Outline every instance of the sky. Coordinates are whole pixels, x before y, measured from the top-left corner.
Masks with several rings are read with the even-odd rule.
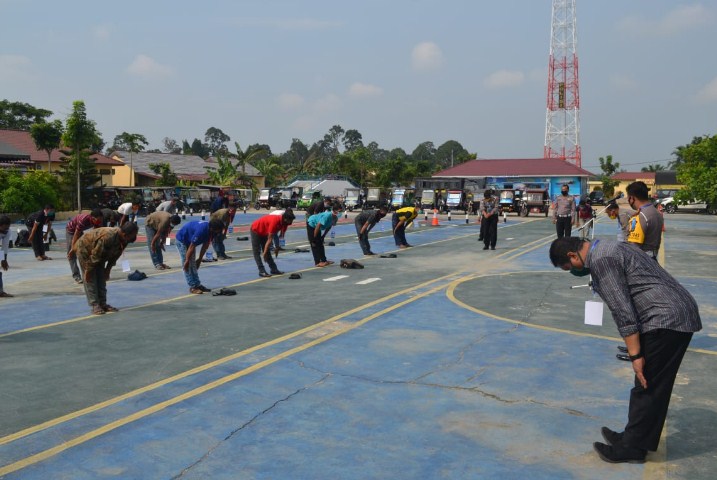
[[[431,141],[437,146],[454,139],[480,158],[538,158],[543,156],[552,1],[546,0],[223,0],[67,1],[0,0],[0,99],[23,102],[55,112],[53,118],[66,119],[75,100],[82,100],[108,146],[122,132],[143,134],[153,148],[162,148],[162,138],[202,140],[208,127],[219,128],[240,145],[267,144],[277,154],[287,151],[294,137],[309,145],[321,139],[333,125],[360,131],[365,145],[375,140],[382,149],[402,148],[409,153],[422,142]],[[636,171],[649,164],[667,164],[677,146],[688,144],[696,136],[717,134],[717,1],[631,0],[576,0],[580,92],[580,138],[583,168],[599,173],[599,158],[610,154],[623,170]]]

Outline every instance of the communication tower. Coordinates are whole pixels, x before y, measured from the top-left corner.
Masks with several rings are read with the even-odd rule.
[[[544,158],[559,158],[581,167],[581,152],[579,130],[579,90],[575,0],[553,0],[552,5],[551,39],[548,72],[548,86],[544,152]]]

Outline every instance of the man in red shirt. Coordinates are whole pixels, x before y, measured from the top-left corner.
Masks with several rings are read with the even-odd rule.
[[[99,209],[94,209],[88,214],[79,214],[71,219],[66,226],[67,256],[75,282],[79,284],[83,282],[80,270],[77,261],[77,257],[73,247],[86,230],[101,227],[103,220],[103,212]]]
[[[265,215],[252,223],[250,230],[252,248],[254,256],[259,272],[259,277],[270,277],[272,274],[279,275],[284,273],[279,271],[271,255],[270,250],[273,240],[275,234],[281,233],[284,234],[288,226],[292,224],[295,217],[291,209],[287,209],[282,215]],[[266,261],[270,268],[270,273],[267,273],[262,260],[262,256]]]

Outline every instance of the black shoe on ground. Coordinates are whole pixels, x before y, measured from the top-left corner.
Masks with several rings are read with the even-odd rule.
[[[631,361],[628,354],[622,354],[618,353],[617,355],[616,353],[616,358],[623,361]]]
[[[200,284],[197,288],[203,291],[204,292],[209,292],[212,290]]]
[[[628,351],[627,347],[622,345],[618,345],[617,348],[620,352],[627,353]]]
[[[621,446],[610,446],[596,441],[593,445],[595,451],[603,461],[610,463],[631,463],[640,464],[645,462],[646,454],[646,450]]]
[[[487,250],[490,248],[487,246],[488,245],[484,246],[483,250]]]
[[[612,430],[607,427],[602,426],[601,430],[601,434],[607,445],[614,446],[620,444],[622,440],[623,433],[619,433]]]
[[[277,270],[271,270],[271,275],[283,275],[284,273],[283,271]]]
[[[495,250],[495,246],[493,246],[492,245],[491,250]]]
[[[259,276],[262,277],[269,277],[272,275],[264,271],[260,271],[262,272],[259,272]]]
[[[483,240],[483,238],[479,236],[478,239],[479,242],[482,242]]]

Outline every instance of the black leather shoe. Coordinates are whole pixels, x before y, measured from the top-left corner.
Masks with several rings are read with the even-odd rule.
[[[596,441],[593,445],[595,451],[603,461],[610,463],[631,463],[640,464],[645,462],[646,450],[635,448],[631,448],[620,446],[610,446]]]
[[[262,277],[269,277],[272,275],[264,271],[261,272],[259,272],[259,276]]]
[[[200,284],[197,288],[203,291],[204,292],[209,292],[212,290]]]
[[[283,271],[277,270],[271,270],[271,275],[283,275],[284,273]]]
[[[487,250],[490,248],[487,246],[488,245],[484,246],[483,250]]]
[[[620,352],[627,353],[628,351],[627,347],[622,345],[618,345],[617,348]]]
[[[628,355],[626,354],[622,354],[618,353],[620,354],[616,354],[616,358],[620,360],[627,361],[631,361]]]
[[[601,427],[601,433],[603,438],[608,445],[613,446],[620,444],[622,440],[623,433],[619,433],[612,430],[607,427]]]

